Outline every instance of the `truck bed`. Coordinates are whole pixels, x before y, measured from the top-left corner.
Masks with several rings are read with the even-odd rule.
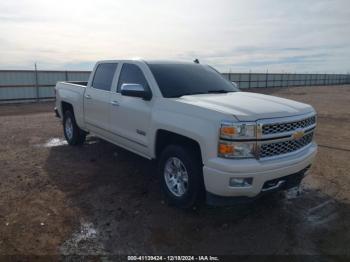
[[[87,85],[87,82],[77,81],[73,81],[69,82],[58,82],[55,87],[56,93],[56,107],[62,115],[62,105],[61,100],[74,106],[74,113],[77,123],[83,129],[85,125],[84,120],[84,96]]]
[[[76,85],[81,85],[86,87],[88,83],[87,81],[65,81],[61,83],[75,84]]]

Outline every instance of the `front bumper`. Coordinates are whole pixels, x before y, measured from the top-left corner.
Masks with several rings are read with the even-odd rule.
[[[312,143],[302,150],[294,154],[284,157],[267,160],[245,159],[239,160],[216,158],[210,159],[207,164],[203,168],[204,182],[208,195],[212,195],[220,197],[244,197],[253,198],[259,195],[262,192],[269,190],[263,190],[265,182],[298,173],[311,165],[317,152],[317,145]],[[231,177],[240,178],[245,178],[249,177],[253,178],[252,186],[247,187],[229,187],[229,181]]]

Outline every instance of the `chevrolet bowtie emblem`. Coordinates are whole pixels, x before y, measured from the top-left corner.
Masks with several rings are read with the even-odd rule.
[[[304,136],[305,132],[302,130],[297,130],[292,134],[292,138],[295,140],[298,140],[302,138]]]

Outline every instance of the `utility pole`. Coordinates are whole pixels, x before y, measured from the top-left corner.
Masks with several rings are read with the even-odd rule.
[[[38,103],[39,101],[39,91],[38,78],[37,65],[36,61],[34,64],[35,72],[34,70],[35,78],[35,83],[36,95],[36,99]]]
[[[249,78],[248,82],[249,80],[248,84],[248,88],[251,88],[251,69],[249,69]]]

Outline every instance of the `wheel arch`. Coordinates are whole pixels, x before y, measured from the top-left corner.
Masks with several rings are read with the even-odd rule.
[[[63,117],[64,115],[64,113],[69,110],[70,111],[74,114],[72,115],[76,115],[74,113],[74,108],[72,104],[68,102],[64,101],[61,101],[61,112]]]
[[[203,164],[202,156],[202,152],[200,143],[195,139],[170,131],[163,129],[158,129],[156,133],[155,144],[155,158],[158,159],[162,151],[163,151],[166,146],[171,145],[182,145],[194,149],[198,156],[201,164],[202,162]]]

